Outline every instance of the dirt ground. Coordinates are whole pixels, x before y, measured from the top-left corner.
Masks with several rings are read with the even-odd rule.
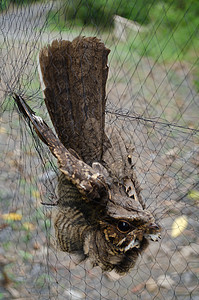
[[[112,280],[98,268],[91,269],[88,261],[76,266],[75,258],[55,249],[53,241],[53,225],[51,221],[52,208],[41,205],[41,201],[48,202],[56,199],[55,189],[56,181],[56,165],[46,148],[39,143],[24,124],[23,120],[19,120],[17,112],[13,107],[12,100],[1,91],[0,159],[0,264],[1,274],[0,299],[59,299],[108,299],[123,300],[140,299],[144,300],[157,299],[186,299],[199,300],[199,194],[198,178],[199,168],[199,132],[193,129],[198,129],[199,97],[192,84],[191,66],[185,63],[167,64],[159,64],[148,58],[133,58],[129,55],[122,64],[111,59],[107,92],[107,108],[106,121],[107,125],[123,128],[125,141],[135,146],[134,161],[138,178],[143,189],[142,193],[147,205],[156,216],[163,229],[161,242],[151,243],[132,271],[126,276],[118,280]],[[14,50],[14,42],[4,41],[1,51],[1,64],[4,70],[1,74],[1,88],[5,89],[6,79],[13,88],[22,89],[32,96],[31,106],[49,123],[37,80],[36,55],[26,43],[16,46],[18,50]],[[188,222],[179,236],[172,237],[172,225],[182,215]],[[29,75],[28,85],[22,80]],[[184,127],[168,126],[168,122]],[[20,69],[18,62],[15,57],[21,57]],[[27,56],[30,62],[23,68]],[[9,220],[7,213],[15,213]],[[156,122],[146,122],[147,118]],[[16,82],[16,77],[21,80]]]

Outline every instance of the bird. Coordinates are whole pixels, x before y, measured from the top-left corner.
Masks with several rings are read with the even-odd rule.
[[[120,276],[126,275],[135,265],[138,257],[148,246],[150,240],[157,241],[161,238],[161,227],[156,221],[152,213],[147,209],[141,194],[141,188],[137,178],[132,158],[134,149],[124,141],[121,130],[117,128],[110,128],[105,123],[106,95],[106,83],[108,75],[108,55],[110,51],[101,40],[95,37],[83,37],[79,36],[72,41],[56,40],[41,49],[39,55],[38,71],[44,100],[54,128],[55,133],[42,118],[36,115],[21,95],[14,93],[13,97],[20,113],[36,133],[43,143],[47,145],[51,152],[56,157],[59,170],[57,189],[58,198],[55,205],[54,224],[56,244],[59,250],[71,254],[75,254],[79,259],[79,263],[85,260],[89,260],[93,267],[97,266],[101,268],[103,272],[114,272]]]

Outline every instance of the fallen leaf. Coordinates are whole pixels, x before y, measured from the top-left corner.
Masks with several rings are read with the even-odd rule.
[[[5,128],[0,126],[0,134],[2,134],[6,133],[6,129]]]
[[[175,283],[172,278],[168,275],[162,275],[158,277],[157,280],[157,285],[159,286],[167,289],[170,290]]]
[[[188,224],[188,221],[186,216],[185,215],[180,217],[179,217],[175,219],[172,225],[171,237],[173,237],[174,238],[179,236],[186,228]]]
[[[26,222],[24,222],[23,225],[24,229],[28,231],[32,231],[36,228],[35,227],[32,223]]]
[[[144,288],[144,283],[141,283],[137,285],[133,288],[132,289],[131,291],[134,293],[136,293],[140,291]]]
[[[37,190],[33,190],[32,192],[32,196],[37,199],[40,198],[40,192]]]
[[[2,217],[4,220],[9,221],[20,221],[22,219],[22,215],[17,213],[9,213],[7,214],[3,214]]]
[[[33,245],[33,249],[35,250],[39,250],[41,247],[41,245],[37,242],[36,241]]]
[[[149,292],[153,292],[158,290],[158,286],[154,279],[153,278],[149,278],[146,283],[146,287]]]
[[[189,192],[188,197],[191,199],[199,201],[199,191],[195,190],[193,190]]]

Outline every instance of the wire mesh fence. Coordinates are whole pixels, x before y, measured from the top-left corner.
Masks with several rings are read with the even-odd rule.
[[[23,1],[2,1],[0,5],[0,44],[0,56],[1,74],[0,87],[1,105],[0,146],[1,152],[0,190],[1,204],[0,227],[0,262],[1,274],[0,299],[157,299],[199,299],[199,176],[199,141],[198,46],[198,31],[199,25],[197,14],[199,7],[196,1],[131,1],[86,1]],[[142,197],[162,228],[162,239],[158,242],[152,242],[139,258],[134,268],[126,275],[120,278],[112,278],[99,267],[92,268],[88,260],[77,264],[73,255],[57,250],[54,244],[54,237],[52,215],[53,207],[41,203],[51,203],[57,199],[56,188],[58,170],[56,160],[30,127],[19,116],[12,97],[13,93],[22,95],[37,115],[41,117],[53,128],[44,102],[38,74],[38,56],[41,48],[55,40],[72,40],[79,35],[84,36],[95,36],[101,39],[111,51],[108,59],[109,71],[106,89],[107,104],[106,109],[106,125],[120,130],[124,142],[133,148],[133,165],[142,190]]]

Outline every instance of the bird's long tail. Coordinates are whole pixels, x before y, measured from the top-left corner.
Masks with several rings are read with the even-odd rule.
[[[108,148],[108,140],[104,132],[105,120],[105,109],[106,99],[105,94],[106,82],[108,74],[107,58],[110,51],[99,39],[92,37],[79,37],[71,42],[62,40],[60,41],[55,40],[49,45],[41,50],[39,56],[39,69],[40,79],[46,105],[53,124],[61,143],[68,149],[72,147],[85,162],[90,165],[95,161],[100,162],[103,154],[103,150],[106,144]]]

